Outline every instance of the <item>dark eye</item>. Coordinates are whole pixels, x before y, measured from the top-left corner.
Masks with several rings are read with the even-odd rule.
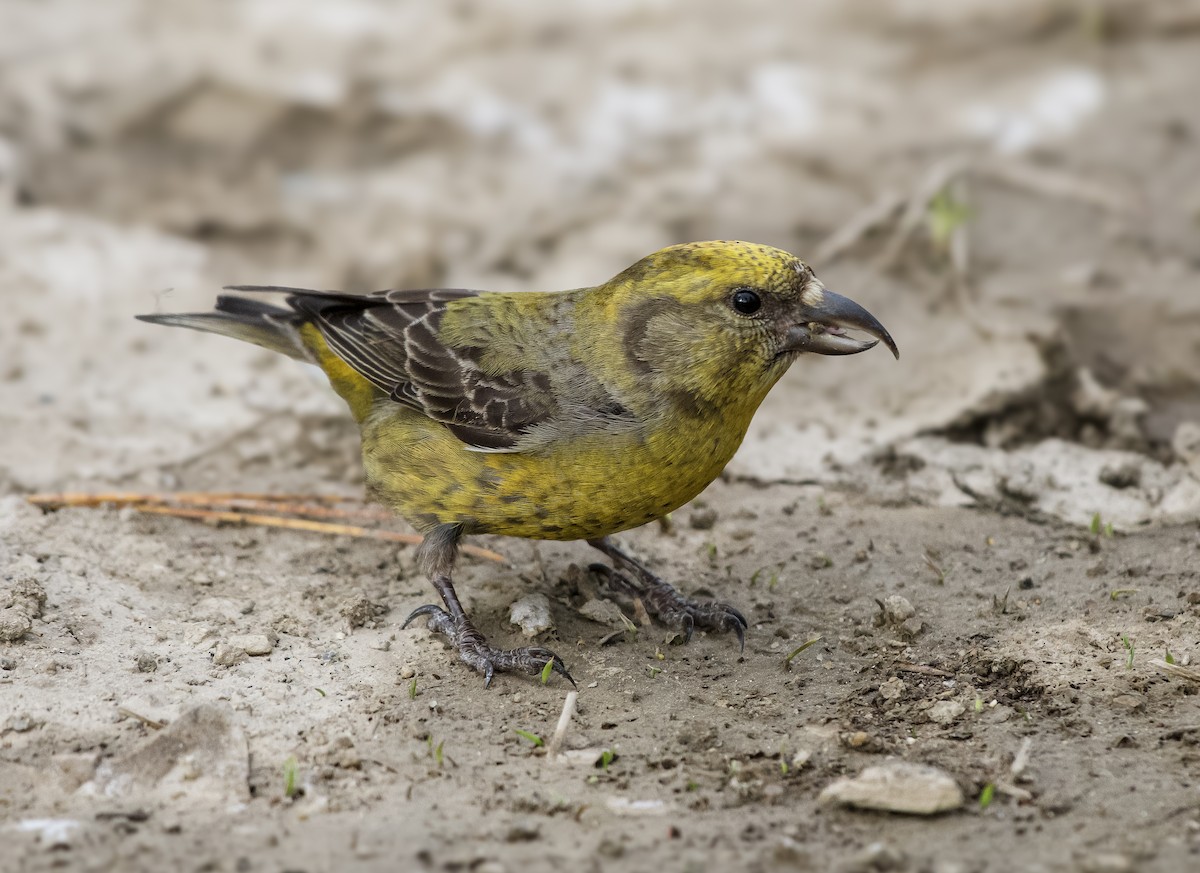
[[[758,311],[761,306],[761,299],[757,293],[748,289],[739,289],[732,294],[731,303],[736,311],[744,315],[750,315]]]

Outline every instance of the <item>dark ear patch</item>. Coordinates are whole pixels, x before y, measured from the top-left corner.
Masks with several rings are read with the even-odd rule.
[[[651,329],[655,322],[664,318],[680,314],[684,307],[679,301],[669,297],[655,297],[638,302],[629,308],[622,327],[622,343],[627,361],[632,369],[639,373],[645,374],[651,372],[653,355],[647,345]]]

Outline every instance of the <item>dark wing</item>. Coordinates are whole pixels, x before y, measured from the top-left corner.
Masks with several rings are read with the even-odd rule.
[[[387,291],[366,295],[266,286],[230,286],[228,290],[286,292],[288,304],[318,328],[332,352],[394,400],[446,425],[460,440],[474,448],[493,451],[517,451],[519,439],[534,426],[549,421],[559,409],[546,373],[517,369],[497,374],[484,373],[478,365],[479,349],[449,347],[437,337],[448,302],[478,295],[476,291],[457,289]]]

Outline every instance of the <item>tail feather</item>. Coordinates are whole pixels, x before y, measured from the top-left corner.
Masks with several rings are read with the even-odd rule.
[[[223,295],[218,298],[214,312],[200,313],[137,315],[138,319],[150,323],[183,327],[231,337],[298,359],[307,360],[311,357],[303,343],[299,331],[304,318],[294,311],[242,297]]]

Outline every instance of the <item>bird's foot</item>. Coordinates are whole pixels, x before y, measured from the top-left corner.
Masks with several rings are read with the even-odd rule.
[[[697,601],[680,594],[673,586],[634,563],[641,585],[620,571],[601,563],[591,564],[589,568],[604,577],[610,586],[627,596],[639,598],[649,614],[669,626],[677,627],[683,631],[685,642],[690,642],[693,632],[697,628],[722,632],[734,631],[739,641],[739,648],[744,651],[744,633],[749,624],[738,608],[721,601]]]
[[[485,677],[485,687],[490,686],[495,672],[522,672],[532,675],[540,675],[548,664],[552,664],[552,671],[560,674],[574,685],[576,684],[559,656],[545,648],[536,646],[505,650],[491,647],[466,616],[456,621],[454,617],[442,607],[430,604],[422,606],[413,611],[403,623],[402,628],[407,626],[418,617],[428,616],[427,627],[431,630],[443,635],[459,652],[460,659]]]

